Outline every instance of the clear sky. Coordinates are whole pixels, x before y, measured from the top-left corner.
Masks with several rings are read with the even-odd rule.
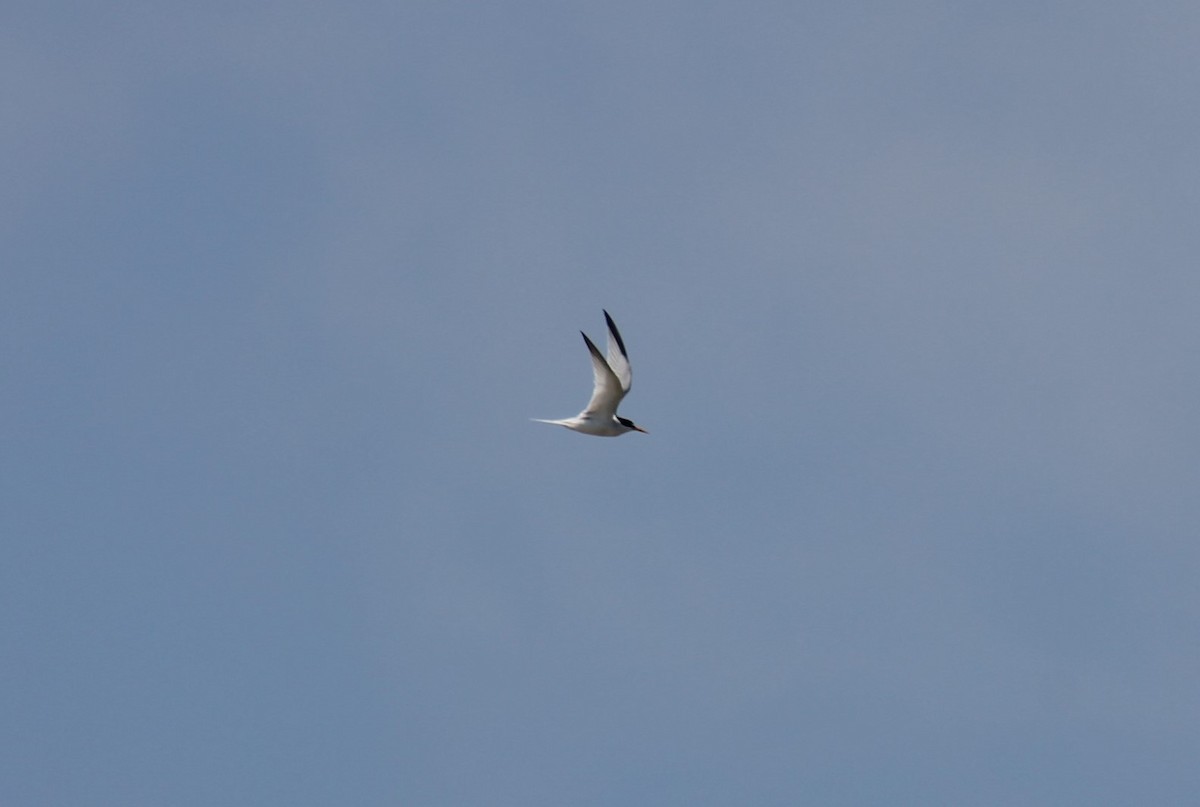
[[[1200,270],[1200,11],[1195,3],[348,2],[12,4],[0,15],[0,483],[0,801],[3,805],[954,805],[1186,804],[1200,792]],[[571,416],[587,401],[592,375],[578,329],[603,338],[602,307],[622,326],[635,378],[621,411],[651,432],[601,440],[527,420]]]

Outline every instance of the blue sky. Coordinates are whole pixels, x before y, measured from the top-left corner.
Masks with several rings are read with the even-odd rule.
[[[0,480],[0,801],[7,805],[1183,804],[1196,795],[1200,715],[1197,372],[1200,13],[1189,3],[396,3],[125,4],[119,9],[14,6],[3,13],[0,226]],[[587,398],[591,372],[577,330],[603,336],[603,307],[622,325],[636,380],[622,411],[652,432],[606,441],[527,421],[575,414]]]

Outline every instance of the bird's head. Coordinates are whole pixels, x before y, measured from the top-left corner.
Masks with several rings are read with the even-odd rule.
[[[623,417],[617,416],[617,419],[625,428],[647,434],[649,433],[646,430],[635,424],[632,420]]]

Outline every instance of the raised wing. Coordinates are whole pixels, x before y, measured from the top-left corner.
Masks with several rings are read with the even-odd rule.
[[[631,369],[626,349],[621,336],[613,320],[606,310],[604,312],[609,334],[607,346],[607,362],[611,370],[619,380],[623,393],[627,393],[631,387]]]
[[[591,340],[585,333],[581,332],[592,359],[594,374],[594,389],[590,401],[582,414],[610,418],[614,416],[618,405],[626,393],[621,381]]]

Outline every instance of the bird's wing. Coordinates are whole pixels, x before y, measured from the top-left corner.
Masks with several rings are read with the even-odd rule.
[[[612,371],[619,380],[623,393],[627,393],[631,387],[631,368],[624,343],[615,323],[606,310],[604,313],[609,333],[607,347],[607,362]]]
[[[592,396],[583,414],[610,417],[614,416],[618,405],[624,396],[625,391],[620,380],[608,363],[587,335],[581,332],[592,359],[594,374],[594,388]]]

